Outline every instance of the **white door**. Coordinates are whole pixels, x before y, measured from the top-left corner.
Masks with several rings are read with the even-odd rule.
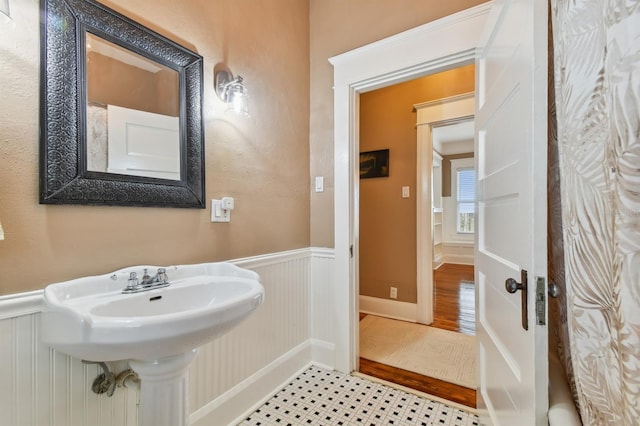
[[[542,287],[541,323],[546,322],[546,213],[547,97],[547,2],[536,0],[497,0],[493,6],[476,63],[476,152],[478,180],[477,231],[476,249],[477,327],[480,388],[478,394],[478,407],[482,424],[507,425],[547,425],[548,350],[546,325],[539,324],[536,315],[536,285]],[[528,271],[528,296],[522,301],[523,290],[507,293],[505,281],[513,277],[512,285],[522,283],[521,270]],[[528,317],[522,320],[522,311],[527,308]]]
[[[107,172],[112,173],[152,177],[175,180],[180,180],[180,169],[179,118],[144,111],[125,108],[113,105],[108,105],[108,165]]]

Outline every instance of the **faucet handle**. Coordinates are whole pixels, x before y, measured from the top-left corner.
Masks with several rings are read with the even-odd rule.
[[[157,276],[158,282],[165,283],[169,282],[168,281],[168,277],[166,273],[166,269],[164,268],[158,268],[157,272]]]
[[[128,281],[128,287],[132,287],[138,285],[138,281],[137,274],[136,272],[130,272],[129,278]]]
[[[132,293],[136,291],[136,288],[138,288],[139,284],[136,272],[130,272],[129,277],[127,284],[127,286],[121,291],[124,293]]]

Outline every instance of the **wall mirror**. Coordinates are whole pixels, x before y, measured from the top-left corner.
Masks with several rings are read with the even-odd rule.
[[[201,56],[93,0],[41,0],[41,55],[40,202],[44,204],[81,204],[204,208],[204,135],[202,117],[203,60]]]

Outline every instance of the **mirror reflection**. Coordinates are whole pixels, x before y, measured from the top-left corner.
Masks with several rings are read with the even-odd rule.
[[[180,128],[179,75],[177,71],[119,46],[87,31],[86,39],[87,147],[87,170],[91,171],[180,180]]]

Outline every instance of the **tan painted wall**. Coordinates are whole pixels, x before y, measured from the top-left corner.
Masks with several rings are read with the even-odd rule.
[[[108,0],[106,4],[204,56],[204,105],[206,144],[206,186],[208,200],[225,195],[235,197],[236,202],[230,225],[210,223],[210,209],[179,209],[38,205],[39,2],[35,0],[11,0],[14,28],[0,24],[0,84],[0,215],[6,238],[0,242],[0,295],[42,288],[48,283],[91,274],[100,274],[133,264],[176,264],[213,261],[261,254],[309,246],[309,2],[297,0],[197,0],[186,2],[167,0]],[[251,119],[224,114],[224,107],[213,91],[213,66],[222,61],[235,73],[244,76],[250,93]]]
[[[474,65],[467,66],[366,93],[360,95],[360,151],[365,151],[390,148],[389,178],[360,179],[360,294],[380,298],[389,298],[389,289],[391,285],[398,289],[398,300],[415,303],[417,299],[416,271],[416,115],[411,108],[416,104],[474,91]],[[410,198],[402,198],[402,186],[410,186]]]
[[[179,113],[179,76],[176,71],[166,68],[154,73],[136,67],[95,52],[89,52],[87,63],[87,75],[91,77],[87,79],[87,98],[89,102],[95,102],[177,117]]]
[[[311,245],[334,247],[333,172],[333,67],[328,63],[328,58],[468,8],[483,3],[485,0],[453,0],[447,1],[397,0],[310,0],[311,8],[311,58],[311,105],[310,128],[311,176],[325,175],[325,193],[311,193]]]

